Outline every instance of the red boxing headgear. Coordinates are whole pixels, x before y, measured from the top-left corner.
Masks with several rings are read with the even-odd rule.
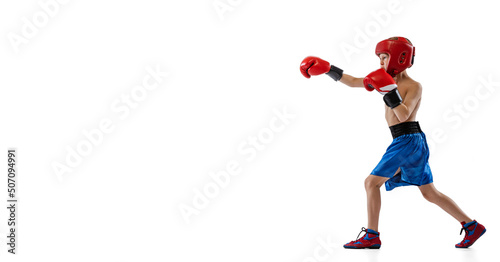
[[[393,37],[382,41],[377,44],[375,53],[378,57],[381,53],[385,53],[389,55],[389,59],[386,71],[393,77],[405,70],[413,65],[414,58],[415,54],[415,48],[407,38],[401,37]]]

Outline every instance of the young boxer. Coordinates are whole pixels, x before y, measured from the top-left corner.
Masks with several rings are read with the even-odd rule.
[[[433,176],[428,162],[429,156],[429,151],[425,135],[420,128],[419,124],[415,119],[420,105],[422,90],[422,85],[408,76],[406,69],[413,65],[415,53],[415,48],[409,40],[403,37],[393,37],[377,43],[375,53],[380,59],[380,69],[374,71],[363,78],[356,78],[343,72],[343,70],[330,64],[326,61],[316,57],[308,57],[303,60],[300,66],[301,73],[308,79],[312,75],[326,74],[335,80],[351,87],[364,87],[369,91],[376,90],[383,95],[383,99],[385,103],[385,117],[392,135],[393,140],[379,163],[365,180],[365,188],[367,196],[368,222],[368,228],[363,227],[360,233],[365,232],[364,236],[348,243],[343,247],[353,249],[379,249],[381,245],[380,235],[378,231],[379,215],[381,207],[380,187],[384,184],[387,192],[397,187],[413,185],[418,186],[424,198],[437,205],[461,223],[462,227],[460,234],[465,230],[465,237],[461,242],[455,245],[458,248],[468,248],[480,237],[486,232],[485,227],[465,214],[453,200],[436,189],[433,183]]]

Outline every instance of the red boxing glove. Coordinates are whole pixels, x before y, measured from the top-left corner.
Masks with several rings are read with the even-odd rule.
[[[379,69],[374,71],[369,74],[363,79],[363,83],[365,87],[368,91],[372,91],[375,89],[380,93],[384,95],[393,90],[397,88],[397,86],[393,78],[382,68]]]
[[[383,99],[387,106],[393,109],[398,106],[402,103],[402,99],[397,88],[397,85],[391,75],[390,75],[382,68],[379,69],[368,74],[363,80],[364,87],[369,91],[376,89],[380,93],[384,95]]]
[[[311,75],[320,75],[329,72],[331,68],[330,63],[324,60],[317,57],[310,56],[305,58],[302,62],[300,66],[300,70],[303,76],[309,79]]]

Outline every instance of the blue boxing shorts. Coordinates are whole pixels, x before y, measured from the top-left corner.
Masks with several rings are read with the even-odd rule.
[[[393,140],[391,144],[387,149],[381,160],[371,173],[373,175],[390,178],[385,183],[386,190],[389,191],[397,187],[413,185],[418,186],[428,184],[433,182],[432,173],[428,162],[429,156],[429,150],[425,135],[420,128],[418,122],[414,121],[410,122],[405,122],[389,127],[393,136]],[[400,168],[400,172],[396,173]]]

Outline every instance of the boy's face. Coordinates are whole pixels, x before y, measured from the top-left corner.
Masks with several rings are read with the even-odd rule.
[[[384,68],[384,70],[387,70],[387,66],[389,58],[389,55],[385,53],[381,53],[379,56],[380,60],[380,64],[381,68]]]

